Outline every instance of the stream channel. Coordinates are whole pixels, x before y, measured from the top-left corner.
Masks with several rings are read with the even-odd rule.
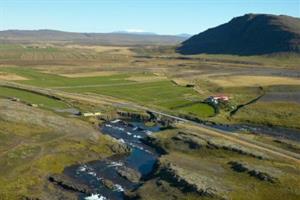
[[[93,193],[89,195],[83,194],[78,195],[80,200],[123,200],[125,197],[125,191],[130,191],[138,188],[142,183],[141,179],[150,175],[153,171],[157,160],[160,155],[156,150],[145,144],[140,140],[161,130],[161,126],[157,125],[151,126],[146,126],[144,122],[130,121],[129,122],[118,119],[104,123],[100,128],[100,131],[104,134],[109,135],[130,147],[131,151],[129,154],[117,155],[104,159],[90,162],[84,164],[65,167],[64,174],[71,178],[75,181],[88,187]],[[285,139],[300,141],[299,131],[284,128],[249,125],[214,125],[210,125],[210,126],[217,129],[227,131],[239,132],[247,130],[253,133],[269,135]],[[134,181],[123,174],[119,172],[126,171],[134,174],[138,174],[138,180]]]
[[[154,149],[142,143],[140,139],[160,130],[160,126],[157,125],[149,127],[141,122],[127,122],[120,120],[116,120],[107,122],[100,127],[100,129],[103,134],[107,134],[117,139],[121,142],[127,144],[131,149],[130,154],[113,156],[102,160],[94,161],[79,165],[75,165],[65,168],[64,174],[70,177],[80,184],[83,184],[93,191],[93,194],[88,196],[80,193],[79,199],[84,200],[120,200],[124,199],[124,191],[128,191],[137,188],[141,183],[138,181],[133,182],[123,176],[120,175],[120,170],[129,169],[136,172],[142,177],[149,175],[152,171],[159,155]],[[109,183],[109,187],[105,183]]]

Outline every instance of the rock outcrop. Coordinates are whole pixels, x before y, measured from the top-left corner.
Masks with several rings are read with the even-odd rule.
[[[267,173],[265,172],[259,171],[258,169],[254,169],[247,165],[236,161],[232,161],[228,163],[234,171],[242,173],[246,173],[251,176],[256,178],[262,181],[266,181],[272,183],[276,183],[278,181],[277,178],[273,177]]]
[[[141,174],[137,171],[131,168],[123,166],[117,168],[117,173],[122,177],[134,183],[138,183],[139,182],[141,178]]]
[[[189,181],[189,179],[185,179],[185,177],[180,176],[177,172],[175,168],[170,164],[168,165],[166,165],[160,166],[160,169],[158,175],[160,178],[170,183],[184,192],[188,192],[197,193],[198,195],[205,196],[209,196],[211,197],[216,196],[213,189],[209,188],[201,187],[197,184],[195,184]]]
[[[48,177],[48,180],[58,186],[66,190],[69,190],[75,192],[83,193],[88,195],[92,194],[92,190],[90,190],[87,186],[77,183],[70,178],[64,175],[53,174]]]

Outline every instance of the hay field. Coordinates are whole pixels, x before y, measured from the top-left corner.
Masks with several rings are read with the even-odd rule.
[[[15,74],[11,73],[0,72],[0,80],[11,81],[26,80],[27,80],[26,78]]]
[[[223,87],[231,87],[242,86],[246,87],[261,86],[284,85],[300,85],[300,79],[288,77],[270,76],[258,76],[260,75],[255,76],[251,76],[241,75],[237,76],[231,75],[233,76],[223,76],[211,77],[210,81]]]

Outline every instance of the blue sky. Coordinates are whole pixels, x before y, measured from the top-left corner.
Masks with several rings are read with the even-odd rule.
[[[54,29],[67,31],[84,32],[110,32],[124,30],[130,30],[152,32],[163,34],[174,34],[185,33],[194,34],[228,21],[233,17],[249,13],[259,13],[282,14],[300,17],[300,0],[0,0],[0,30],[15,29]]]

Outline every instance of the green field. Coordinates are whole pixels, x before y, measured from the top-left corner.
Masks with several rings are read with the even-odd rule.
[[[98,94],[102,94],[128,100],[134,102],[145,105],[158,107],[164,109],[176,111],[191,112],[198,117],[208,117],[214,115],[214,109],[210,106],[206,104],[200,103],[194,106],[183,108],[177,109],[176,107],[187,104],[192,102],[201,100],[200,96],[192,89],[175,85],[170,81],[156,81],[158,82],[143,83],[139,83],[132,85],[111,86],[101,87],[79,88],[71,88],[66,90],[70,92],[78,92],[82,93],[89,92]]]
[[[42,107],[44,107],[50,109],[61,109],[68,108],[68,105],[65,103],[61,101],[53,99],[49,97],[26,91],[12,88],[5,87],[1,87],[0,85],[0,97],[12,98],[14,97],[19,99],[22,101],[27,102],[25,103],[37,104]]]
[[[163,80],[147,82],[137,82],[129,80],[130,74],[125,73],[108,76],[86,77],[74,78],[70,78],[57,75],[44,73],[28,68],[4,68],[3,71],[13,73],[27,78],[29,80],[16,81],[20,83],[42,87],[50,87],[64,90],[69,92],[82,93],[92,93],[110,96],[131,101],[134,102],[145,105],[158,107],[164,109],[176,111],[176,112],[191,113],[198,117],[208,117],[214,115],[214,111],[212,107],[206,104],[199,103],[195,106],[187,107],[178,109],[177,107],[198,101],[203,100],[203,97],[199,95],[196,91],[191,88],[176,85],[169,80]],[[149,74],[131,74],[131,76],[149,76]]]
[[[266,125],[275,125],[284,127],[295,128],[299,129],[300,127],[299,118],[300,120],[300,104],[296,103],[289,102],[289,103],[277,101],[275,102],[258,102],[241,109],[233,118],[235,121],[242,123],[250,123]]]
[[[3,68],[2,71],[7,72],[13,73],[19,75],[28,79],[28,80],[17,81],[20,83],[36,86],[43,87],[64,87],[77,86],[92,85],[105,84],[126,83],[131,82],[131,81],[124,79],[130,76],[126,74],[115,75],[111,76],[91,77],[73,78],[63,77],[63,76],[45,73],[39,72],[35,70],[28,68]]]
[[[210,114],[212,114],[209,116],[213,116],[214,112],[215,112],[213,107],[208,105],[208,104],[201,103],[197,103],[189,106],[185,106],[178,109],[181,113],[192,115],[200,117],[207,117],[209,113]]]

